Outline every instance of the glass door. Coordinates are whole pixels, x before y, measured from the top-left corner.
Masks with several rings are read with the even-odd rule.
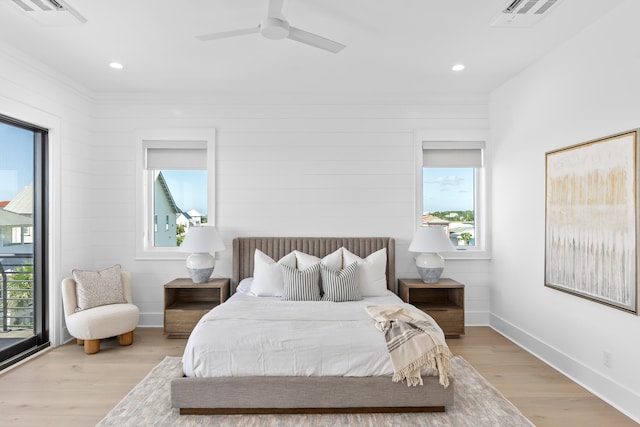
[[[46,213],[46,157],[47,131],[0,115],[0,369],[18,361],[36,351],[49,345],[46,317],[45,279],[46,261],[44,257]]]

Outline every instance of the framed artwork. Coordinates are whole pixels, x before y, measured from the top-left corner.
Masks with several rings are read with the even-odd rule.
[[[638,234],[636,193],[638,186],[638,129],[546,153],[545,269],[545,286],[582,297],[626,311],[638,314],[638,286],[637,282],[638,254],[637,246]]]

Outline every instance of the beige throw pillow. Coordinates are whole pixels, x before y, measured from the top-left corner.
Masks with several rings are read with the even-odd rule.
[[[76,283],[77,305],[76,311],[80,311],[99,306],[111,304],[126,303],[124,292],[121,280],[121,265],[115,265],[111,267],[100,271],[95,271],[73,270],[72,274]]]

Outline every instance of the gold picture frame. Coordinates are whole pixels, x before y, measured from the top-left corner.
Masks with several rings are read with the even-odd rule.
[[[638,315],[638,291],[637,274],[638,258],[637,244],[638,238],[638,221],[636,195],[638,187],[638,129],[606,137],[546,153],[545,266],[545,286],[585,298]]]

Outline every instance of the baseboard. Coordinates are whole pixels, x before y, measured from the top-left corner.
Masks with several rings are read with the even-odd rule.
[[[572,380],[635,421],[640,423],[640,408],[638,404],[640,398],[639,394],[605,376],[571,357],[494,314],[490,314],[489,326],[525,350],[560,372]]]
[[[140,313],[139,324],[138,322],[138,327],[164,327],[164,316],[163,312],[158,312],[154,313]]]
[[[66,326],[64,326],[62,332],[62,342],[63,344],[73,339],[75,339],[69,332]],[[56,345],[58,345],[57,342]]]
[[[465,311],[465,326],[488,326],[490,321],[489,312],[471,311]]]

